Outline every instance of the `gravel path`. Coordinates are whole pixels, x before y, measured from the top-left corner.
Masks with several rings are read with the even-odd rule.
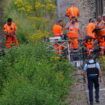
[[[70,92],[67,98],[65,103],[69,105],[89,105],[88,102],[89,104],[88,99],[88,93],[87,84],[84,84],[83,80],[83,76],[81,75],[82,71],[81,69],[78,69],[75,73],[73,77],[74,83],[70,89]],[[105,84],[100,84],[100,104],[94,103],[94,105],[105,105]]]
[[[73,77],[74,83],[71,88],[70,91],[70,92],[67,98],[66,103],[66,104],[71,105],[89,105],[87,104],[87,100],[86,91],[85,93],[86,88],[84,87],[86,87],[83,81],[83,76],[81,74],[82,71],[79,69],[78,71],[77,69]]]
[[[64,15],[67,8],[73,3],[75,3],[75,4],[80,10],[81,14],[79,20],[80,22],[83,35],[84,37],[85,33],[84,35],[86,25],[87,25],[89,19],[95,16],[96,9],[95,6],[95,0],[61,0],[62,2],[60,6],[59,4],[60,8],[59,11],[60,15],[64,20],[68,21],[67,17],[66,19]],[[82,71],[81,70],[77,70],[75,73],[73,79],[74,77],[74,83],[71,88],[70,91],[70,92],[66,101],[67,104],[72,105],[88,105],[88,100],[87,95],[88,97],[87,87],[86,89],[87,85],[85,84],[83,84],[83,78],[81,74]],[[101,85],[100,100],[101,101],[100,104],[96,104],[95,102],[95,105],[105,105],[105,85]]]

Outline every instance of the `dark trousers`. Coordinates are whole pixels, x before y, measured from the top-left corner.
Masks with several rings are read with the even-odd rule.
[[[95,96],[96,100],[99,99],[99,83],[98,76],[93,76],[95,77],[88,77],[88,82],[89,96],[89,101],[92,102],[93,102],[93,87],[95,87]]]

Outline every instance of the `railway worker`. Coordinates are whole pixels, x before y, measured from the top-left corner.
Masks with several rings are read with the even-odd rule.
[[[95,20],[91,18],[90,20],[89,18],[89,23],[86,27],[86,39],[85,46],[87,51],[87,55],[90,56],[92,53],[94,49],[94,44],[95,34],[94,30],[95,30],[96,21]]]
[[[14,44],[14,46],[18,46],[18,41],[16,37],[16,30],[17,28],[15,23],[13,23],[12,18],[8,18],[7,23],[5,24],[3,29],[5,37],[6,37],[6,48],[11,48]]]
[[[79,23],[78,23],[76,18],[74,17],[72,17],[72,20],[67,24],[65,28],[69,31],[67,32],[68,38],[70,42],[70,49],[73,50],[77,50],[79,47],[79,43],[78,42],[80,33],[81,34],[80,30],[80,26]]]
[[[83,73],[85,77],[87,73],[88,86],[89,92],[89,97],[90,105],[93,105],[94,101],[93,96],[93,85],[95,88],[95,100],[98,104],[99,102],[99,81],[102,82],[103,82],[102,73],[102,71],[101,71],[99,63],[94,60],[92,56],[89,56],[88,59],[89,59],[87,63],[85,64]]]
[[[96,30],[96,37],[99,43],[100,37],[100,33],[99,32],[103,26],[101,25],[102,23],[102,18],[103,17],[99,16],[97,18],[97,23],[95,28]]]
[[[104,55],[105,49],[105,23],[102,17],[100,16],[98,16],[97,19],[97,23],[96,27],[97,31],[96,34],[97,32],[98,41],[100,49],[100,51],[99,55],[102,55],[100,56]]]
[[[67,9],[65,16],[70,18],[71,21],[72,17],[75,17],[77,20],[80,14],[80,11],[73,3],[71,7]]]
[[[55,37],[63,37],[64,35],[63,31],[63,27],[64,23],[63,20],[60,20],[57,22],[58,23],[54,25],[52,30],[54,38]],[[61,56],[63,53],[62,49],[63,51],[63,45],[62,47],[63,42],[60,42],[60,41],[54,45],[55,49],[55,51],[58,51],[58,54]],[[60,46],[60,44],[61,44],[61,45]]]

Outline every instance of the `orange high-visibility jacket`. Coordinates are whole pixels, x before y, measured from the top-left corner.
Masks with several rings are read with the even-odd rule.
[[[69,38],[74,38],[72,37],[77,38],[78,38],[79,32],[79,23],[76,22],[75,24],[71,24],[70,22],[69,26],[68,35]]]
[[[79,9],[77,7],[73,6],[71,6],[71,7],[67,9],[66,14],[68,16],[70,17],[68,18],[76,17],[74,18],[78,18],[78,17],[80,13]]]
[[[54,37],[59,37],[63,36],[63,33],[62,26],[55,24],[57,25],[54,25],[52,30]]]
[[[7,24],[4,25],[4,29],[2,30],[6,33],[10,33],[8,34],[14,35],[16,31],[17,27],[16,27],[15,23],[12,23],[10,26]]]
[[[91,41],[89,41],[85,43],[86,48],[87,50],[95,48],[93,46],[93,42]]]
[[[103,21],[101,21],[101,22],[97,24],[97,27],[100,29],[102,29],[98,31],[99,36],[105,36],[105,22]]]
[[[93,23],[89,23],[86,28],[86,36],[93,37],[91,38],[95,38],[95,33],[93,32],[95,28],[95,24]]]

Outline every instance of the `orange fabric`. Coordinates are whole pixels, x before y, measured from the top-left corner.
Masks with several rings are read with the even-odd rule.
[[[18,46],[18,41],[15,34],[16,34],[16,30],[17,28],[15,24],[13,22],[11,25],[5,24],[3,29],[6,39],[6,48],[11,48],[14,44],[14,46]]]
[[[101,29],[102,30],[98,31],[98,35],[101,36],[105,36],[105,22],[103,21],[101,21],[101,22],[97,24],[97,28]]]
[[[68,36],[70,38],[74,38],[72,37],[78,38],[79,32],[79,24],[76,22],[74,25],[70,23],[69,25]]]
[[[89,42],[85,43],[86,49],[89,50],[94,48],[93,45],[94,45],[93,41],[87,41]]]
[[[54,25],[52,30],[53,32],[54,37],[59,37],[63,36],[63,33],[62,26],[55,24],[57,25]],[[55,44],[54,45],[54,50],[58,52],[59,53],[56,53],[60,55],[64,52],[62,51],[64,47],[61,45],[65,42],[59,42]]]
[[[69,24],[68,37],[70,41],[70,49],[74,49],[72,48],[77,49],[78,49],[79,45],[78,46],[78,42],[79,28],[79,24],[78,23],[72,24],[71,23]]]
[[[13,22],[10,26],[6,24],[4,26],[4,32],[9,34],[14,35],[16,32],[17,27],[16,26]]]
[[[18,46],[18,41],[16,37],[17,36],[12,37],[10,36],[6,36],[6,48],[11,48],[13,46],[11,45]]]
[[[103,37],[101,38],[100,39],[99,46],[101,47],[105,47],[105,38]]]
[[[86,36],[88,36],[94,38],[95,38],[95,33],[93,32],[95,28],[95,24],[91,23],[89,23],[86,28]]]
[[[52,30],[54,37],[59,37],[63,35],[63,33],[62,26],[55,24],[57,25],[54,25]]]
[[[70,19],[73,17],[78,18],[80,13],[79,9],[77,7],[73,6],[71,6],[71,7],[67,9],[66,14]]]
[[[76,38],[74,39],[69,39],[70,41],[70,49],[78,49],[79,45],[78,44],[78,39]]]
[[[103,37],[101,37],[100,40],[99,44],[100,48],[100,52],[99,55],[102,56],[104,55],[105,49],[105,38]]]
[[[85,43],[86,51],[87,49],[87,54],[88,56],[91,55],[92,51],[94,48],[94,41],[93,40],[89,40]]]
[[[62,44],[65,42],[59,42],[55,44],[54,45],[54,50],[58,53],[56,54],[61,54],[59,55],[63,54],[63,51],[62,51],[64,47],[63,48]],[[60,44],[61,44],[61,45],[60,45]]]

